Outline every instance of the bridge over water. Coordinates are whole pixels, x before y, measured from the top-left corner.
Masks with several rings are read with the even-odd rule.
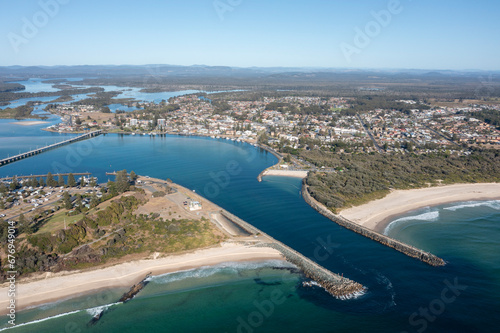
[[[0,160],[0,166],[2,166],[36,155],[42,153],[51,149],[57,148],[75,142],[91,138],[102,134],[102,130],[98,130],[89,132],[67,140],[56,143],[23,153]]]

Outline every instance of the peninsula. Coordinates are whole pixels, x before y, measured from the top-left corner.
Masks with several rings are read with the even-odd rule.
[[[25,211],[25,206],[13,206],[5,210],[8,220],[15,218],[19,220],[17,242],[23,248],[18,259],[20,277],[17,288],[17,308],[21,309],[107,288],[132,286],[140,282],[148,272],[154,275],[237,261],[286,260],[299,267],[307,277],[315,281],[335,297],[347,298],[364,291],[363,286],[329,271],[192,191],[170,181],[138,176],[121,171],[116,174],[116,181],[103,185],[92,184],[82,177],[80,185],[76,189],[72,173],[68,177],[68,184],[62,184],[60,192],[70,193],[76,200],[71,201],[68,194],[60,199],[50,199],[47,205],[33,212]],[[27,185],[36,180],[29,178],[13,178],[8,179],[12,184]],[[43,186],[37,191],[50,198],[53,192],[44,192],[49,189]],[[54,177],[46,174],[47,182],[54,186]],[[0,292],[7,292],[8,282],[0,287]],[[28,256],[35,257],[35,267],[30,264]],[[6,303],[0,300],[0,307],[6,309]],[[2,262],[6,254],[2,253]]]

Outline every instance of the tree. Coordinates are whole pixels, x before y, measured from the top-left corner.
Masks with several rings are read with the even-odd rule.
[[[21,225],[26,223],[26,219],[23,213],[21,213],[19,217],[18,224]]]
[[[71,202],[71,198],[69,193],[66,190],[63,194],[63,203],[65,208],[69,210],[73,208],[73,206]]]
[[[120,193],[126,192],[129,188],[130,186],[128,177],[127,172],[126,170],[122,170],[117,172],[116,177],[115,184],[116,182],[116,190]]]
[[[18,188],[19,186],[19,184],[15,175],[12,179],[12,180],[9,186],[10,190],[14,190]]]
[[[93,187],[97,186],[97,182],[95,178],[96,177],[91,177],[89,185]]]
[[[130,176],[129,176],[132,181],[135,181],[137,178],[138,177],[134,171],[131,171],[130,174]]]
[[[44,186],[46,185],[45,181],[43,177],[40,177],[38,184],[39,182],[39,186],[45,187]]]
[[[76,185],[76,181],[74,176],[71,172],[68,176],[68,186],[71,187],[75,187]]]
[[[265,132],[261,134],[258,139],[258,143],[261,144],[266,144],[267,146],[268,142],[268,137],[266,133]]]
[[[34,177],[33,177],[31,178],[30,178],[29,182],[29,186],[34,187],[38,187],[39,185],[38,179]]]
[[[8,189],[6,185],[2,182],[0,182],[0,193],[5,194],[8,192]]]
[[[118,193],[117,189],[116,184],[115,182],[109,181],[107,184],[107,193],[109,193],[113,197],[117,195]]]
[[[57,186],[57,182],[53,177],[53,176],[49,171],[47,175],[46,183],[48,186],[53,187]]]
[[[75,206],[75,210],[78,212],[81,212],[83,209],[82,196],[80,194],[76,194]]]
[[[63,177],[64,176],[60,175],[58,177],[58,186],[62,187],[65,186],[65,182]]]
[[[97,206],[98,204],[99,206],[100,201],[98,197],[94,194],[93,194],[91,198],[90,205],[91,208],[93,208]]]

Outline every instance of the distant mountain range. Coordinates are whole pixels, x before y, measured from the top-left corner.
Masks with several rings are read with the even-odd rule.
[[[154,75],[166,77],[194,77],[198,76],[205,77],[256,77],[269,76],[302,78],[311,77],[321,77],[325,78],[333,75],[374,76],[413,76],[441,78],[454,76],[463,77],[485,75],[491,74],[496,76],[500,75],[500,71],[490,72],[475,70],[460,71],[446,70],[390,69],[352,69],[318,68],[266,67],[254,67],[244,68],[238,67],[197,65],[189,66],[163,65],[82,65],[80,66],[0,66],[0,75],[4,77],[9,76],[13,77],[18,76],[23,77],[27,76],[48,77],[66,77],[70,76],[85,77],[128,76],[135,76]]]

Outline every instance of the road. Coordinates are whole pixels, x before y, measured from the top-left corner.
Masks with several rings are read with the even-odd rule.
[[[373,142],[375,147],[376,147],[380,154],[385,152],[379,145],[375,139],[372,133],[362,120],[358,113],[356,116],[369,136]]]

